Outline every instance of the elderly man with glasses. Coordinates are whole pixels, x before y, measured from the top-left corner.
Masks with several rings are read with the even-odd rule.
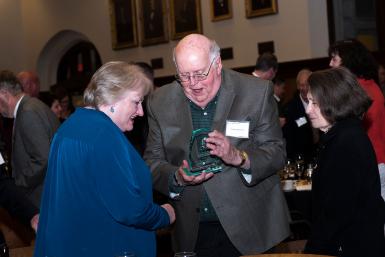
[[[174,251],[195,251],[198,256],[235,256],[265,252],[289,236],[289,214],[276,172],[284,165],[285,151],[278,119],[278,113],[270,82],[222,68],[219,46],[215,42],[202,35],[192,34],[182,39],[174,49],[174,60],[177,72],[176,81],[155,91],[148,99],[149,134],[144,157],[152,170],[155,189],[168,196],[176,211],[176,222],[172,238]]]

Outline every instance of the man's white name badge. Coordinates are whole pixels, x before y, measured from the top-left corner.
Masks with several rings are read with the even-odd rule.
[[[305,117],[302,117],[294,121],[296,122],[298,127],[300,127],[306,124],[307,122],[307,121]]]
[[[230,137],[241,138],[249,138],[249,128],[250,122],[248,121],[233,121],[227,120],[226,123],[226,128],[225,135]]]

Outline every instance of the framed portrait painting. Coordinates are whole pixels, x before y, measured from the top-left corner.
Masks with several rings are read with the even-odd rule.
[[[200,0],[170,0],[170,18],[171,36],[173,40],[179,39],[189,34],[194,33],[202,33],[201,19],[201,15]]]
[[[139,3],[138,9],[140,20],[140,42],[142,46],[158,44],[159,43],[163,43],[168,41],[167,21],[166,10],[166,2],[162,0],[140,0]]]
[[[246,16],[247,18],[251,18],[265,15],[276,14],[278,11],[277,0],[245,0],[246,10]]]
[[[211,10],[211,20],[214,21],[218,21],[232,18],[232,1],[230,0],[210,0]]]
[[[111,31],[112,39],[112,46],[114,50],[126,48],[138,46],[137,32],[135,0],[109,0],[110,14]]]

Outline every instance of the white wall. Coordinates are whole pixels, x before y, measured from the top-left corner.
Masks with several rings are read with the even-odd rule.
[[[63,30],[72,30],[81,33],[93,43],[98,50],[103,62],[112,60],[149,61],[154,58],[164,58],[164,69],[156,70],[156,77],[170,75],[174,73],[171,55],[172,49],[177,41],[146,47],[138,47],[116,51],[112,50],[111,41],[108,0],[0,0],[0,31],[3,36],[0,42],[0,69],[10,69],[16,72],[23,69],[30,69],[39,70],[37,66],[40,54],[45,45],[54,35]],[[211,22],[210,11],[210,4],[208,0],[201,0],[203,32],[207,36],[215,39],[221,47],[233,47],[234,59],[223,61],[226,67],[240,67],[254,65],[257,55],[257,43],[274,40],[276,53],[280,62],[322,57],[327,55],[328,38],[326,0],[278,0],[279,14],[249,19],[245,19],[245,5],[244,0],[232,0],[233,6],[233,18],[229,20]]]
[[[23,41],[22,24],[20,1],[18,0],[15,1],[11,0],[0,0],[0,32],[1,36],[0,45],[0,69],[8,69],[14,71],[20,68],[21,64],[25,62],[24,53],[24,48],[21,42]]]

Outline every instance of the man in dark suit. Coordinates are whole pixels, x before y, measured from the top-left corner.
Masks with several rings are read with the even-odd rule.
[[[310,122],[305,112],[306,107],[308,103],[307,95],[309,88],[307,80],[311,73],[311,71],[307,69],[302,69],[297,76],[297,85],[298,93],[294,97],[287,105],[285,109],[284,114],[286,121],[285,125],[282,127],[283,135],[286,141],[286,145],[287,157],[292,160],[296,159],[298,155],[304,156],[306,162],[312,161],[318,139],[318,131],[312,129]]]
[[[285,95],[286,89],[286,84],[284,80],[278,77],[276,77],[273,79],[274,89],[274,95],[273,95],[276,101],[278,108],[278,112],[279,116],[280,126],[283,127],[286,122],[286,120],[284,116],[284,106],[282,102],[283,99]]]
[[[9,71],[0,71],[0,111],[2,116],[10,118],[15,118],[13,131],[12,158],[12,174],[15,180],[15,184],[20,188],[37,207],[39,207],[43,184],[45,176],[51,140],[56,130],[60,124],[58,119],[49,107],[36,98],[25,95],[22,90],[20,83],[14,74]]]
[[[257,59],[256,63],[255,68],[252,74],[253,76],[261,78],[261,79],[272,80],[274,79],[278,70],[278,62],[277,57],[273,54],[269,52],[264,52],[264,53],[260,55]]]
[[[149,134],[144,157],[152,170],[155,189],[170,197],[176,211],[176,222],[172,237],[174,250],[196,251],[198,256],[235,256],[265,252],[284,239],[289,235],[289,215],[277,172],[284,165],[285,157],[284,145],[278,120],[277,107],[273,97],[273,88],[270,82],[222,68],[220,49],[216,42],[198,34],[191,34],[182,39],[174,50],[174,60],[177,72],[177,80],[156,90],[148,99]],[[190,151],[189,145],[192,134],[203,130],[210,131],[199,144],[201,152],[192,147],[192,156],[201,153],[203,157],[209,155],[215,160],[221,163],[222,170],[217,173],[207,172],[191,175],[192,170],[188,162]]]

